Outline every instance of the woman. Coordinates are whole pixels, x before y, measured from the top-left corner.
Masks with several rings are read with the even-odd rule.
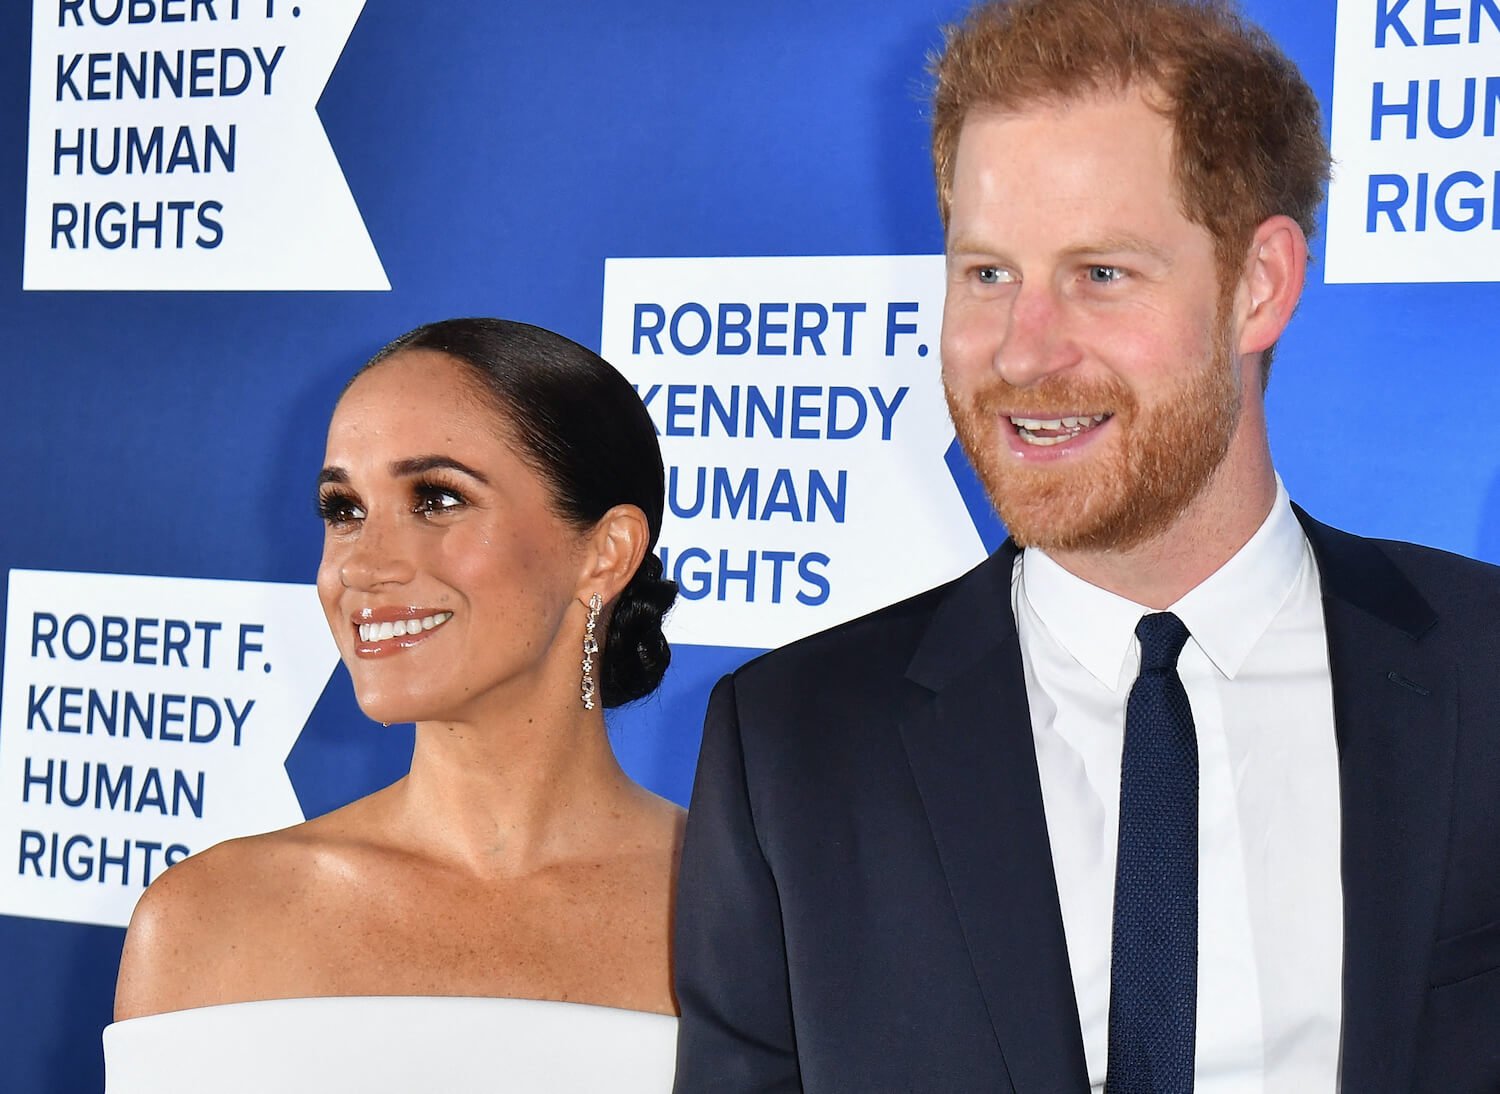
[[[630,385],[597,355],[553,333],[517,323],[472,318],[423,326],[385,347],[346,387],[331,421],[317,501],[327,529],[317,591],[363,710],[376,721],[417,723],[411,772],[388,788],[292,829],[223,843],[168,870],[141,899],[127,936],[106,1050],[111,1094],[137,1089],[378,1090],[667,1090],[675,1032],[668,952],[670,904],[684,812],[627,779],[608,745],[602,710],[654,690],[670,658],[660,623],[676,592],[651,550],[660,527],[664,475],[652,423]]]

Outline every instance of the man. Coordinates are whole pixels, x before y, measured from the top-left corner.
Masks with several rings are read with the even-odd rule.
[[[1018,0],[981,7],[953,32],[935,70],[934,155],[948,241],[942,372],[959,437],[1014,538],[956,582],[757,660],[719,684],[711,702],[685,846],[678,917],[679,1091],[1062,1091],[1469,1092],[1500,1088],[1500,570],[1419,547],[1360,539],[1323,526],[1292,507],[1271,463],[1262,398],[1272,349],[1298,302],[1328,162],[1313,94],[1268,39],[1220,8],[1182,0]]]

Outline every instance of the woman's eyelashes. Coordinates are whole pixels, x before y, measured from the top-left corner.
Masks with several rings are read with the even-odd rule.
[[[325,524],[332,526],[345,525],[363,518],[364,512],[357,499],[351,494],[337,489],[324,489],[318,493],[316,504],[319,516]]]
[[[423,518],[430,518],[454,513],[467,507],[470,503],[466,494],[454,485],[431,479],[417,479],[409,484],[409,495],[403,507],[413,515]],[[317,507],[320,518],[330,527],[346,526],[366,519],[366,508],[357,496],[345,490],[324,488],[317,497]]]
[[[436,516],[454,512],[465,507],[469,504],[467,496],[455,486],[433,479],[419,479],[413,483],[413,512],[425,516]]]

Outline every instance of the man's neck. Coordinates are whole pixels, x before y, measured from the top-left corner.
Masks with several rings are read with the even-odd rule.
[[[1238,476],[1226,465],[1162,535],[1131,547],[1088,550],[1047,550],[1050,557],[1066,570],[1089,583],[1152,609],[1165,610],[1218,570],[1245,545],[1265,521],[1276,498],[1276,480],[1267,455],[1265,462],[1256,461]]]

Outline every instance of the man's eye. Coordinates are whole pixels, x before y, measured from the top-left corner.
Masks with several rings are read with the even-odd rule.
[[[989,285],[995,285],[1003,283],[1009,280],[1001,269],[995,266],[983,266],[976,269],[977,280],[982,284]]]
[[[1121,268],[1107,265],[1091,265],[1087,269],[1089,279],[1092,283],[1105,284],[1116,282],[1124,279],[1125,273]]]

